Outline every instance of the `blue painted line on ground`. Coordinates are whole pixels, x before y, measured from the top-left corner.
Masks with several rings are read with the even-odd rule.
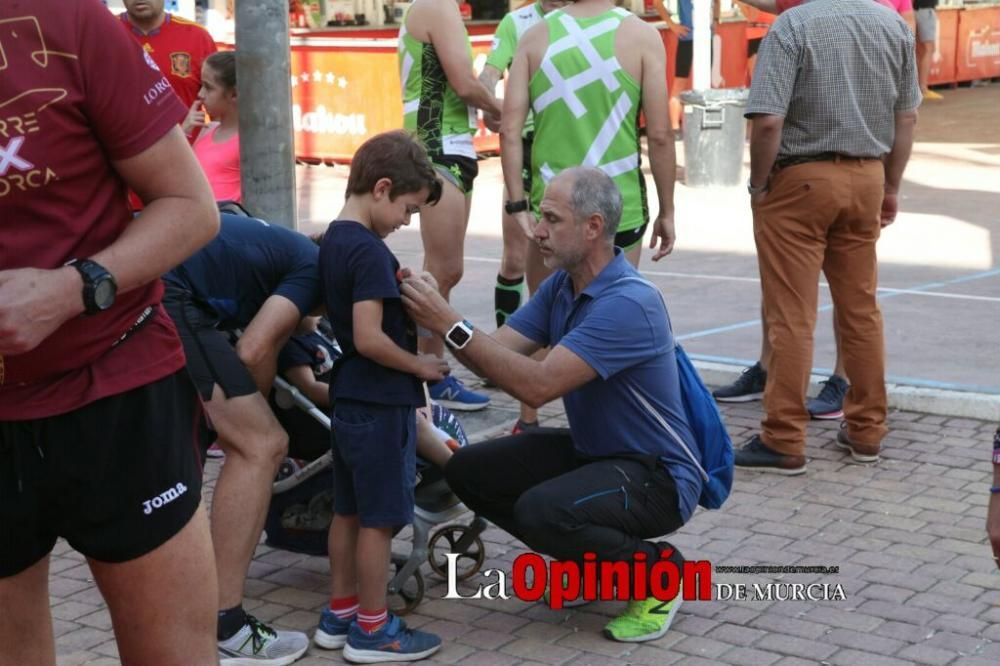
[[[695,339],[755,326],[760,326],[761,320],[757,318],[719,327],[712,328],[676,336],[677,340],[682,342],[686,340]],[[1000,274],[1000,268],[990,270],[944,281],[937,281],[909,288],[907,292],[927,291],[933,289],[994,276]],[[906,295],[906,292],[894,292],[884,293],[878,296],[879,300],[884,300],[895,297]],[[818,307],[818,312],[824,312],[833,309],[833,303]]]
[[[895,375],[886,375],[887,383],[943,390],[968,392],[1000,395],[1000,387],[949,382]],[[742,366],[750,366],[757,362],[756,358],[752,360],[741,358],[705,354],[689,353],[690,357],[695,360]],[[827,376],[833,372],[832,368],[815,367],[811,369],[811,373],[822,376]]]

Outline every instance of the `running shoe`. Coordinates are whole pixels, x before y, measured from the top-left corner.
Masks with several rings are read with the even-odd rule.
[[[344,660],[354,663],[371,663],[424,660],[441,648],[441,638],[431,633],[407,628],[404,621],[393,614],[389,614],[388,621],[374,633],[370,634],[362,630],[355,621],[351,624],[343,651]]]
[[[292,631],[279,631],[267,626],[255,617],[247,614],[247,622],[238,632],[228,639],[217,644],[222,666],[287,666],[295,661],[305,653],[309,645],[309,639],[304,633]]]
[[[349,630],[353,619],[343,620],[337,617],[331,609],[327,608],[322,611],[319,623],[313,638],[314,643],[319,647],[330,650],[343,648],[346,643]]]
[[[448,375],[445,379],[428,386],[431,399],[447,408],[456,411],[478,411],[488,406],[492,400],[484,394],[476,393],[466,388],[462,382],[452,375]]]
[[[712,392],[713,397],[720,402],[747,402],[762,399],[766,383],[767,373],[758,361],[752,366],[746,369],[742,373],[732,384],[719,388]]]
[[[651,596],[644,600],[634,600],[629,602],[624,612],[606,625],[603,633],[609,639],[621,642],[645,642],[660,638],[668,631],[682,602],[682,597],[679,590],[675,598],[663,601]]]
[[[835,374],[822,383],[822,388],[817,396],[807,401],[807,409],[812,419],[823,420],[835,420],[843,417],[843,402],[849,387],[847,380]]]

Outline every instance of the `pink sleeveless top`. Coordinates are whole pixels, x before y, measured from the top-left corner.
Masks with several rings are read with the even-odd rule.
[[[222,143],[216,143],[214,138],[219,125],[213,125],[199,135],[193,146],[193,150],[207,177],[217,201],[241,201],[240,160],[239,138],[237,133]]]

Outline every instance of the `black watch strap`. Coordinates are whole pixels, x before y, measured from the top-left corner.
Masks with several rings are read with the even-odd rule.
[[[108,309],[113,305],[117,290],[117,284],[112,274],[100,264],[92,260],[86,259],[72,259],[64,265],[74,267],[80,274],[83,281],[83,289],[82,296],[86,315],[92,315],[97,314]]]
[[[527,199],[522,199],[515,201],[507,201],[504,208],[507,214],[511,215],[528,210],[528,203]]]

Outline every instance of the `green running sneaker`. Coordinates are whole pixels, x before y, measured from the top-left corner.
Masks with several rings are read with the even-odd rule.
[[[624,612],[606,625],[603,633],[609,639],[621,642],[643,642],[658,639],[667,632],[682,602],[682,597],[680,591],[673,600],[661,601],[651,596],[645,600],[629,602]]]
[[[584,606],[591,602],[583,598],[583,584],[581,579],[580,586],[580,593],[575,599],[563,599],[562,604],[562,609],[569,609]],[[542,598],[544,604],[551,607],[551,597],[552,581],[549,580]],[[564,590],[568,584],[569,580],[569,575],[565,573],[562,576]]]

